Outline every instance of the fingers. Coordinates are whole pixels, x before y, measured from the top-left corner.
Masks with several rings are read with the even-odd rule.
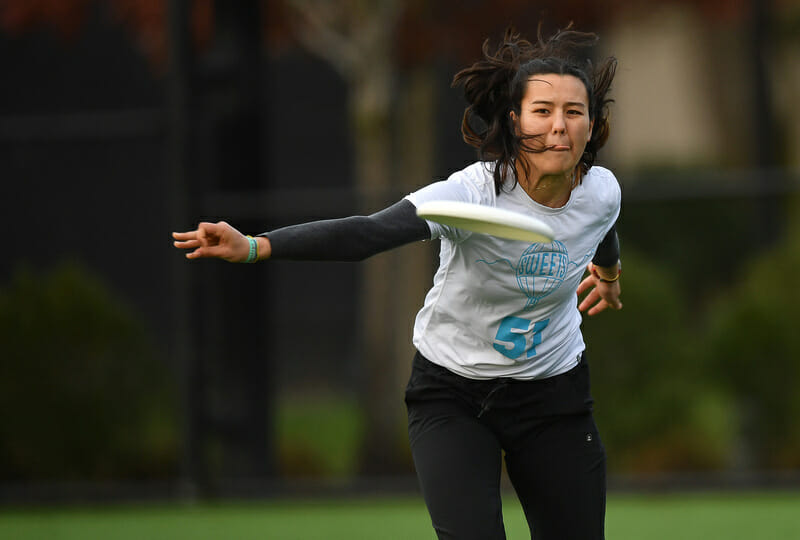
[[[225,253],[221,248],[214,246],[208,247],[200,247],[191,252],[187,253],[186,256],[187,259],[212,258],[218,257],[219,258],[224,258]]]
[[[590,292],[580,303],[578,307],[580,311],[585,311],[594,305],[598,303],[603,301],[599,293],[595,287]]]
[[[593,306],[593,301],[600,297],[598,297],[590,301],[587,296],[587,299],[584,299],[579,306],[579,311],[585,311],[590,316],[595,315],[609,308],[616,310],[621,310],[623,306],[618,300],[614,303],[609,302],[608,300],[600,298]]]
[[[181,249],[194,249],[199,248],[202,244],[202,240],[198,238],[200,234],[198,230],[193,231],[183,232],[173,232],[172,235],[175,240],[173,243],[174,247]],[[190,257],[188,253],[186,257]]]
[[[619,286],[618,282],[608,284],[597,281],[593,276],[589,276],[582,281],[577,290],[579,295],[587,291],[590,291],[580,302],[578,308],[581,312],[585,312],[590,316],[596,315],[609,308],[616,310],[620,310],[623,306],[619,298]]]
[[[597,288],[600,295],[605,301],[609,307],[615,310],[619,310],[623,308],[620,298],[620,293],[621,293],[619,281],[609,283],[599,282]]]
[[[185,241],[198,239],[200,240],[211,237],[218,236],[223,229],[228,226],[225,222],[214,223],[206,222],[200,222],[195,230],[183,232],[173,232],[172,235],[175,240],[180,241]]]
[[[176,248],[190,250],[185,256],[189,259],[212,258],[217,258],[232,262],[239,262],[246,259],[249,251],[249,243],[241,233],[227,223],[222,221],[216,223],[200,222],[195,231],[177,232],[171,233],[174,239],[173,244]]]
[[[603,300],[597,304],[587,311],[588,316],[593,316],[606,310],[610,305],[604,300]]]
[[[174,239],[173,245],[177,248],[182,249],[192,249],[196,251],[186,254],[187,258],[193,258],[212,257],[216,256],[215,250],[211,249],[198,249],[212,247],[219,243],[219,237],[218,230],[223,223],[216,224],[201,222],[196,230],[181,232],[173,232],[172,236]]]
[[[593,276],[589,275],[581,281],[577,289],[577,293],[579,296],[591,288],[595,286],[595,280]]]
[[[177,241],[173,242],[173,245],[178,248],[185,249],[193,249],[201,246],[201,242],[198,240],[190,240],[186,241]]]
[[[175,240],[180,241],[186,241],[196,239],[198,231],[194,230],[195,231],[181,232],[173,232],[172,235]]]
[[[194,249],[200,247],[205,239],[202,229],[192,230],[194,231],[180,232],[173,232],[172,236],[174,239],[173,245],[177,248],[184,249]]]
[[[583,312],[584,310],[590,317],[606,310],[610,305],[606,300],[602,299],[595,289],[579,304],[579,310]]]

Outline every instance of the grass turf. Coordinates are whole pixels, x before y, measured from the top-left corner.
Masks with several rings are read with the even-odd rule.
[[[93,540],[97,539],[136,540],[277,539],[285,540],[390,539],[435,539],[427,514],[421,500],[414,498],[379,498],[375,499],[342,500],[285,501],[184,505],[177,504],[25,509],[0,509],[0,538],[20,540]],[[770,493],[720,493],[652,495],[613,495],[609,497],[607,516],[607,537],[611,540],[643,539],[654,540],[679,538],[683,540],[722,538],[729,540],[760,538],[774,540],[800,538],[800,493],[774,492]],[[504,513],[509,540],[529,538],[524,518],[515,498],[510,495],[506,497]]]

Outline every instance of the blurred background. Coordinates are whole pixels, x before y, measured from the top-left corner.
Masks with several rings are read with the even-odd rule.
[[[473,161],[474,153],[461,141],[462,96],[449,85],[455,72],[478,58],[484,38],[498,39],[510,23],[532,38],[540,21],[546,34],[570,22],[601,35],[598,57],[617,56],[611,138],[598,163],[614,170],[623,188],[623,210],[618,227],[623,251],[623,311],[585,320],[597,418],[607,448],[611,489],[633,486],[800,486],[800,334],[796,327],[800,292],[794,276],[800,264],[800,108],[800,4],[796,0],[526,1],[518,0],[0,0],[0,212],[6,224],[0,261],[0,501],[143,496],[193,498],[416,488],[405,428],[403,392],[412,359],[411,328],[437,264],[437,243],[408,246],[358,264],[273,262],[249,266],[210,261],[187,262],[171,243],[170,232],[221,218],[250,234],[297,222],[373,212]]]

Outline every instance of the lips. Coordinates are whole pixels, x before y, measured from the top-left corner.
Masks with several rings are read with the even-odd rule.
[[[561,152],[565,152],[570,150],[570,147],[566,145],[552,145],[547,148],[547,149],[551,151]]]

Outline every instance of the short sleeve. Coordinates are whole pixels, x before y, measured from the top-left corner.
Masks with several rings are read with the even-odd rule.
[[[446,180],[433,183],[404,197],[417,207],[426,202],[443,200],[495,206],[495,196],[492,177],[490,172],[483,163],[477,163],[453,174]],[[431,232],[431,239],[448,238],[457,242],[466,238],[472,233],[468,231],[447,226],[431,221],[427,221]]]

